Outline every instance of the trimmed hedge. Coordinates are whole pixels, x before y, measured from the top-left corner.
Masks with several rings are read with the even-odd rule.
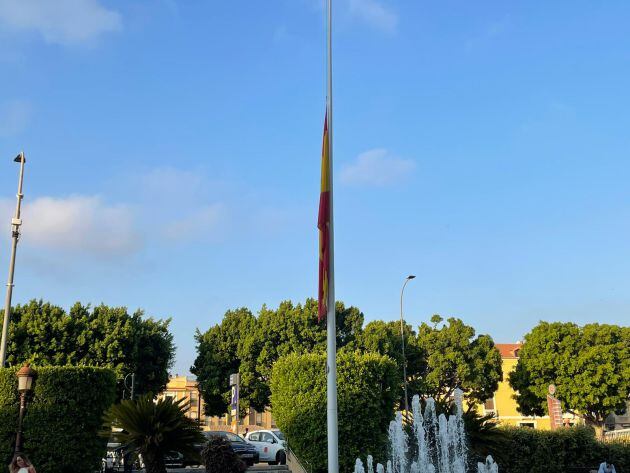
[[[498,464],[500,472],[517,473],[580,472],[587,471],[591,468],[597,469],[600,463],[608,459],[615,465],[617,473],[630,473],[630,446],[619,443],[603,443],[596,440],[594,430],[588,427],[576,427],[549,431],[512,427],[502,427],[498,429],[504,436],[504,446],[498,450],[491,452]]]
[[[397,369],[395,363],[388,357],[372,353],[368,354],[340,352],[337,359],[338,387],[338,411],[340,450],[340,471],[353,471],[356,458],[365,458],[369,453],[381,462],[386,453],[387,435],[389,424],[393,417],[398,384],[396,377]],[[271,404],[276,423],[287,437],[289,445],[298,457],[312,466],[314,473],[327,471],[327,459],[326,356],[322,354],[301,355],[293,354],[279,359],[274,365],[271,380]]]
[[[98,435],[102,425],[102,416],[115,400],[116,377],[113,371],[105,368],[87,367],[53,367],[35,368],[37,376],[32,397],[27,407],[24,422],[24,450],[39,471],[50,473],[91,473],[99,469],[101,459],[105,453],[107,440]],[[0,369],[0,465],[8,465],[13,451],[19,408],[16,373],[18,368]]]

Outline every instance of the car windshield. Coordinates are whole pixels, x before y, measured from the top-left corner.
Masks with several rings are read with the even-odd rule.
[[[229,441],[234,442],[244,442],[244,440],[239,436],[230,432],[226,432],[225,435]]]
[[[241,437],[237,435],[230,432],[220,431],[211,431],[213,432],[209,432],[205,433],[206,437],[210,437],[215,436],[226,438],[228,441],[233,442],[240,442],[242,443],[246,441],[241,438]]]
[[[285,439],[284,434],[279,430],[272,430],[273,434],[281,440],[284,441]]]

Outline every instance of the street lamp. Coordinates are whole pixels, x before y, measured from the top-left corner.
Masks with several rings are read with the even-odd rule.
[[[8,328],[10,320],[11,310],[11,302],[13,286],[16,250],[20,234],[20,228],[22,221],[20,216],[21,210],[21,204],[23,196],[22,191],[23,177],[24,173],[25,157],[22,151],[20,154],[14,158],[14,161],[20,163],[20,170],[18,184],[16,212],[11,221],[12,229],[12,250],[10,258],[9,273],[6,296],[4,317],[2,329],[2,334],[0,342],[0,368],[4,367],[6,360],[6,352],[8,333]]]
[[[406,368],[407,362],[405,354],[404,330],[403,309],[403,298],[404,290],[408,282],[416,277],[415,275],[410,275],[406,278],[401,291],[400,306],[400,315],[401,337],[402,346],[403,368],[404,395],[405,399],[405,416],[408,417],[409,413],[408,399],[407,384],[407,377]]]
[[[20,409],[19,414],[18,429],[16,437],[15,451],[15,455],[18,455],[22,453],[22,427],[23,419],[26,408],[27,396],[31,391],[33,382],[35,375],[35,371],[31,369],[29,365],[25,364],[17,373],[18,383],[18,390],[20,394]]]

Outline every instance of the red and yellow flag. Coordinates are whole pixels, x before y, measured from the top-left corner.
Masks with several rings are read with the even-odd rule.
[[[330,225],[331,217],[330,194],[330,186],[329,145],[329,141],[327,121],[327,114],[325,118],[323,138],[321,173],[321,188],[318,221],[319,237],[319,281],[318,304],[318,320],[320,321],[327,317],[329,293],[330,269]]]

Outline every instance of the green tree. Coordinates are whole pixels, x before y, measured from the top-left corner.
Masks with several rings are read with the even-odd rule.
[[[161,399],[155,402],[150,394],[135,400],[127,400],[111,407],[105,416],[102,435],[111,437],[125,446],[127,450],[141,456],[145,464],[147,473],[167,473],[164,458],[166,454],[179,453],[191,457],[197,457],[198,453],[195,446],[205,440],[197,423],[186,416],[188,406],[183,398],[175,402],[170,398]]]
[[[359,336],[356,345],[359,350],[368,353],[378,353],[382,355],[386,355],[396,362],[397,374],[396,379],[400,380],[397,399],[399,406],[404,406],[403,362],[402,349],[401,327],[399,321],[386,322],[378,320],[367,324]],[[405,356],[407,364],[407,375],[409,403],[414,394],[419,393],[422,388],[420,374],[424,372],[425,358],[423,353],[418,344],[417,336],[410,325],[404,323]]]
[[[475,338],[475,330],[470,326],[465,325],[460,319],[449,318],[446,324],[442,324],[443,320],[440,316],[434,315],[431,320],[433,325],[423,323],[419,328],[417,340],[418,347],[422,352],[424,360],[421,364],[421,371],[413,374],[419,385],[419,394],[429,395],[435,398],[438,403],[447,404],[456,388],[461,389],[470,406],[480,403],[493,396],[502,377],[502,363],[499,351],[497,350],[491,337],[487,335],[479,335]]]
[[[197,377],[205,405],[206,415],[222,415],[227,411],[230,395],[229,378],[230,374],[238,372],[242,361],[239,354],[247,352],[242,346],[250,343],[257,323],[256,319],[247,308],[227,311],[221,323],[214,326],[204,333],[197,331],[195,338],[197,342],[197,357],[190,371]],[[245,401],[251,391],[250,380],[246,378],[243,383],[242,396]],[[243,401],[243,407],[247,404]]]
[[[142,310],[130,315],[126,308],[101,305],[93,308],[76,303],[67,314],[62,308],[42,301],[32,300],[28,304],[16,306],[13,310],[9,333],[7,363],[11,366],[16,366],[28,361],[39,366],[56,365],[95,366],[112,368],[116,374],[120,384],[125,375],[132,372],[136,373],[136,392],[140,394],[161,392],[168,381],[168,371],[173,362],[175,349],[169,329],[170,320],[158,320],[144,317]]]
[[[619,412],[624,410],[630,391],[630,327],[600,324],[589,324],[581,327],[573,323],[557,323],[540,322],[525,338],[525,342],[519,353],[519,360],[515,370],[509,376],[510,385],[517,393],[516,398],[521,412],[526,415],[545,415],[547,407],[546,395],[550,384],[556,384],[556,396],[561,400],[564,409],[582,417],[602,435],[605,418],[613,411]]]
[[[290,301],[283,301],[275,311],[263,305],[256,318],[245,308],[226,312],[221,323],[212,327],[204,333],[197,333],[197,357],[191,371],[198,378],[208,415],[220,415],[226,412],[229,401],[229,374],[239,372],[241,376],[241,408],[252,407],[262,410],[269,405],[270,393],[269,382],[273,365],[279,357],[292,353],[324,352],[326,348],[326,321],[317,322],[317,300],[307,299],[304,304],[295,304]],[[355,344],[363,326],[363,315],[356,307],[347,307],[341,302],[336,303],[336,317],[338,329],[337,339],[338,347]]]

